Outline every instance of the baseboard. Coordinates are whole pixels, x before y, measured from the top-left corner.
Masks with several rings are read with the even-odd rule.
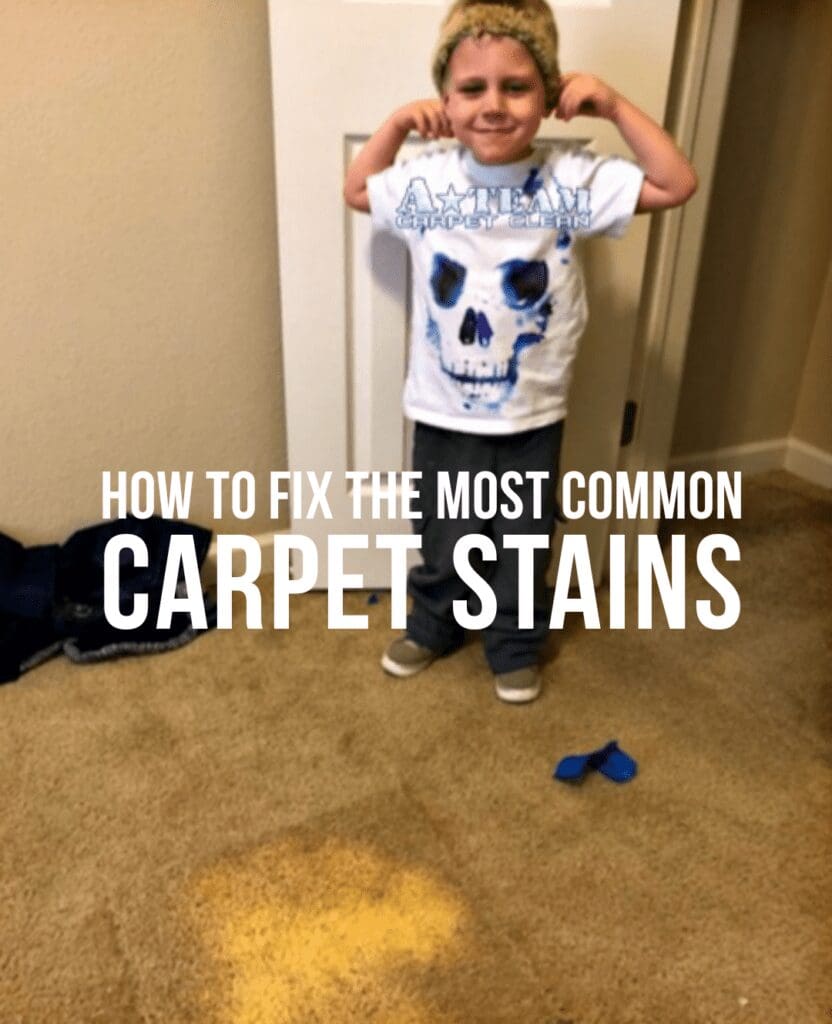
[[[260,575],[266,575],[271,576],[273,572],[273,563],[272,554],[275,534],[289,532],[286,530],[276,530],[267,534],[252,535],[260,550]],[[209,586],[216,583],[217,567],[217,547],[216,536],[212,541],[202,566],[200,575],[204,584]],[[235,549],[232,559],[233,571],[235,575],[241,575],[246,567],[244,552]]]
[[[719,470],[740,471],[746,476],[778,469],[784,469],[805,480],[823,487],[832,488],[832,455],[814,446],[790,437],[724,448],[711,451],[686,454],[671,458],[668,468],[688,472],[703,470],[711,473]]]
[[[819,486],[832,489],[832,454],[807,443],[798,440],[790,437],[784,465],[786,470],[801,478]]]
[[[738,471],[748,475],[784,468],[788,439],[781,439],[723,448],[707,452],[691,453],[671,458],[669,468],[689,472],[699,470],[714,472],[719,470]]]

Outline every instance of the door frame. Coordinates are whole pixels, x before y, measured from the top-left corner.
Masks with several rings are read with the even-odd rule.
[[[664,472],[668,466],[715,169],[735,50],[742,0],[683,0],[665,126],[694,163],[700,181],[696,197],[684,207],[654,216],[649,242],[628,395],[639,407],[633,443],[621,449],[620,470],[632,474],[638,471]],[[623,521],[620,531],[625,537],[629,568],[633,565],[636,533],[655,533],[660,525],[657,519]]]

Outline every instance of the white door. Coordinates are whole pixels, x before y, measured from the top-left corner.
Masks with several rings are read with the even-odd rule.
[[[389,552],[374,550],[373,535],[412,532],[408,520],[355,519],[346,471],[401,471],[407,467],[409,434],[399,406],[406,356],[407,256],[396,240],[371,235],[368,216],[347,210],[341,197],[344,172],[353,154],[393,109],[414,98],[434,95],[429,73],[430,58],[446,3],[433,0],[270,0],[283,357],[290,470],[333,474],[328,496],[333,518],[295,521],[291,530],[311,537],[319,549],[319,586],[325,587],[327,536],[352,532],[371,536],[366,553],[355,552],[348,571],[362,573],[366,587],[389,586]],[[576,365],[561,469],[616,471],[622,421],[646,251],[649,217],[638,217],[624,240],[594,239],[583,252],[589,294],[590,322]],[[561,36],[561,66],[599,74],[660,122],[665,110],[679,7],[678,0],[567,0],[553,5]],[[593,139],[600,151],[628,153],[616,130],[607,122],[586,118],[564,125],[549,119],[542,124],[541,136]],[[609,527],[605,521],[587,520],[570,523],[567,531],[587,534],[596,575],[600,579]]]

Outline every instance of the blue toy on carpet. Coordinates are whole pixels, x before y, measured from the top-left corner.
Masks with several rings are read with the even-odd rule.
[[[572,782],[582,781],[589,772],[597,770],[611,780],[620,783],[629,782],[637,773],[637,762],[619,748],[616,741],[611,741],[604,746],[587,754],[577,755],[569,755],[560,760],[553,773],[553,777],[561,781]]]

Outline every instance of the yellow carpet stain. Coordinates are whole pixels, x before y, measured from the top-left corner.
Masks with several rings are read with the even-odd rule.
[[[204,1017],[219,1024],[286,1024],[321,1020],[331,1024],[376,1020],[391,1024],[451,1024],[435,1007],[426,1008],[418,1002],[418,974],[454,960],[460,953],[454,946],[465,915],[464,905],[454,893],[423,868],[401,864],[371,848],[327,839],[316,845],[292,839],[220,862],[196,879],[189,894],[190,911],[215,968],[216,981],[204,989]]]

